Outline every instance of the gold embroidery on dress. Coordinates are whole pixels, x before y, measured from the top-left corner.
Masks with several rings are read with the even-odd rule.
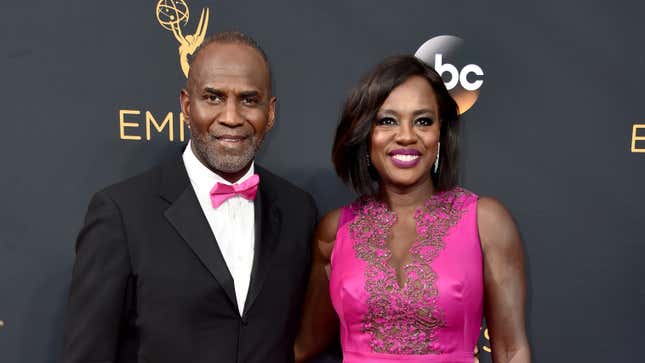
[[[434,259],[444,247],[444,239],[448,231],[460,220],[464,210],[463,202],[468,192],[459,188],[432,196],[415,214],[417,237],[409,250],[410,260],[403,268],[403,272],[407,278],[404,286],[400,287],[397,280],[395,269],[388,263],[391,253],[387,245],[391,230],[397,219],[396,215],[387,208],[386,204],[371,198],[362,198],[353,203],[352,207],[356,213],[356,217],[351,223],[349,227],[356,256],[367,263],[365,274],[365,287],[368,297],[366,304],[368,308],[362,319],[362,331],[370,335],[370,346],[374,352],[394,354],[418,354],[441,353],[435,345],[437,329],[446,325],[442,309],[438,305],[438,289],[436,285],[437,276],[431,265]]]

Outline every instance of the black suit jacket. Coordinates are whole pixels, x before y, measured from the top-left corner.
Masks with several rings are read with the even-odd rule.
[[[255,203],[255,252],[250,286],[241,318],[236,301],[233,281],[186,173],[180,158],[97,193],[91,200],[84,225],[78,237],[64,336],[64,363],[135,362],[161,363],[206,362],[281,363],[293,361],[293,344],[299,323],[300,309],[309,272],[310,244],[317,215],[313,200],[307,193],[259,167],[260,184]]]

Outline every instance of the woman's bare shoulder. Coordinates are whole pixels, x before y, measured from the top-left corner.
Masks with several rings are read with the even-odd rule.
[[[342,212],[342,208],[337,208],[324,215],[319,222],[316,229],[314,243],[319,253],[327,260],[331,257],[331,252],[333,248],[340,218]]]

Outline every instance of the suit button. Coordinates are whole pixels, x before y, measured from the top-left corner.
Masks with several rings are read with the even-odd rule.
[[[247,326],[248,324],[248,320],[244,318],[242,318],[241,321],[242,326]]]

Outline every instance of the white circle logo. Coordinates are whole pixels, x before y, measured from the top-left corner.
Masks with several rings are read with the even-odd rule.
[[[479,95],[480,89],[484,82],[483,78],[484,72],[481,67],[475,64],[466,64],[462,67],[458,68],[460,62],[458,56],[464,42],[461,38],[449,35],[442,35],[431,38],[419,47],[415,54],[415,56],[430,66],[434,68],[443,79],[446,87],[459,106],[459,113],[463,114],[474,105]]]

